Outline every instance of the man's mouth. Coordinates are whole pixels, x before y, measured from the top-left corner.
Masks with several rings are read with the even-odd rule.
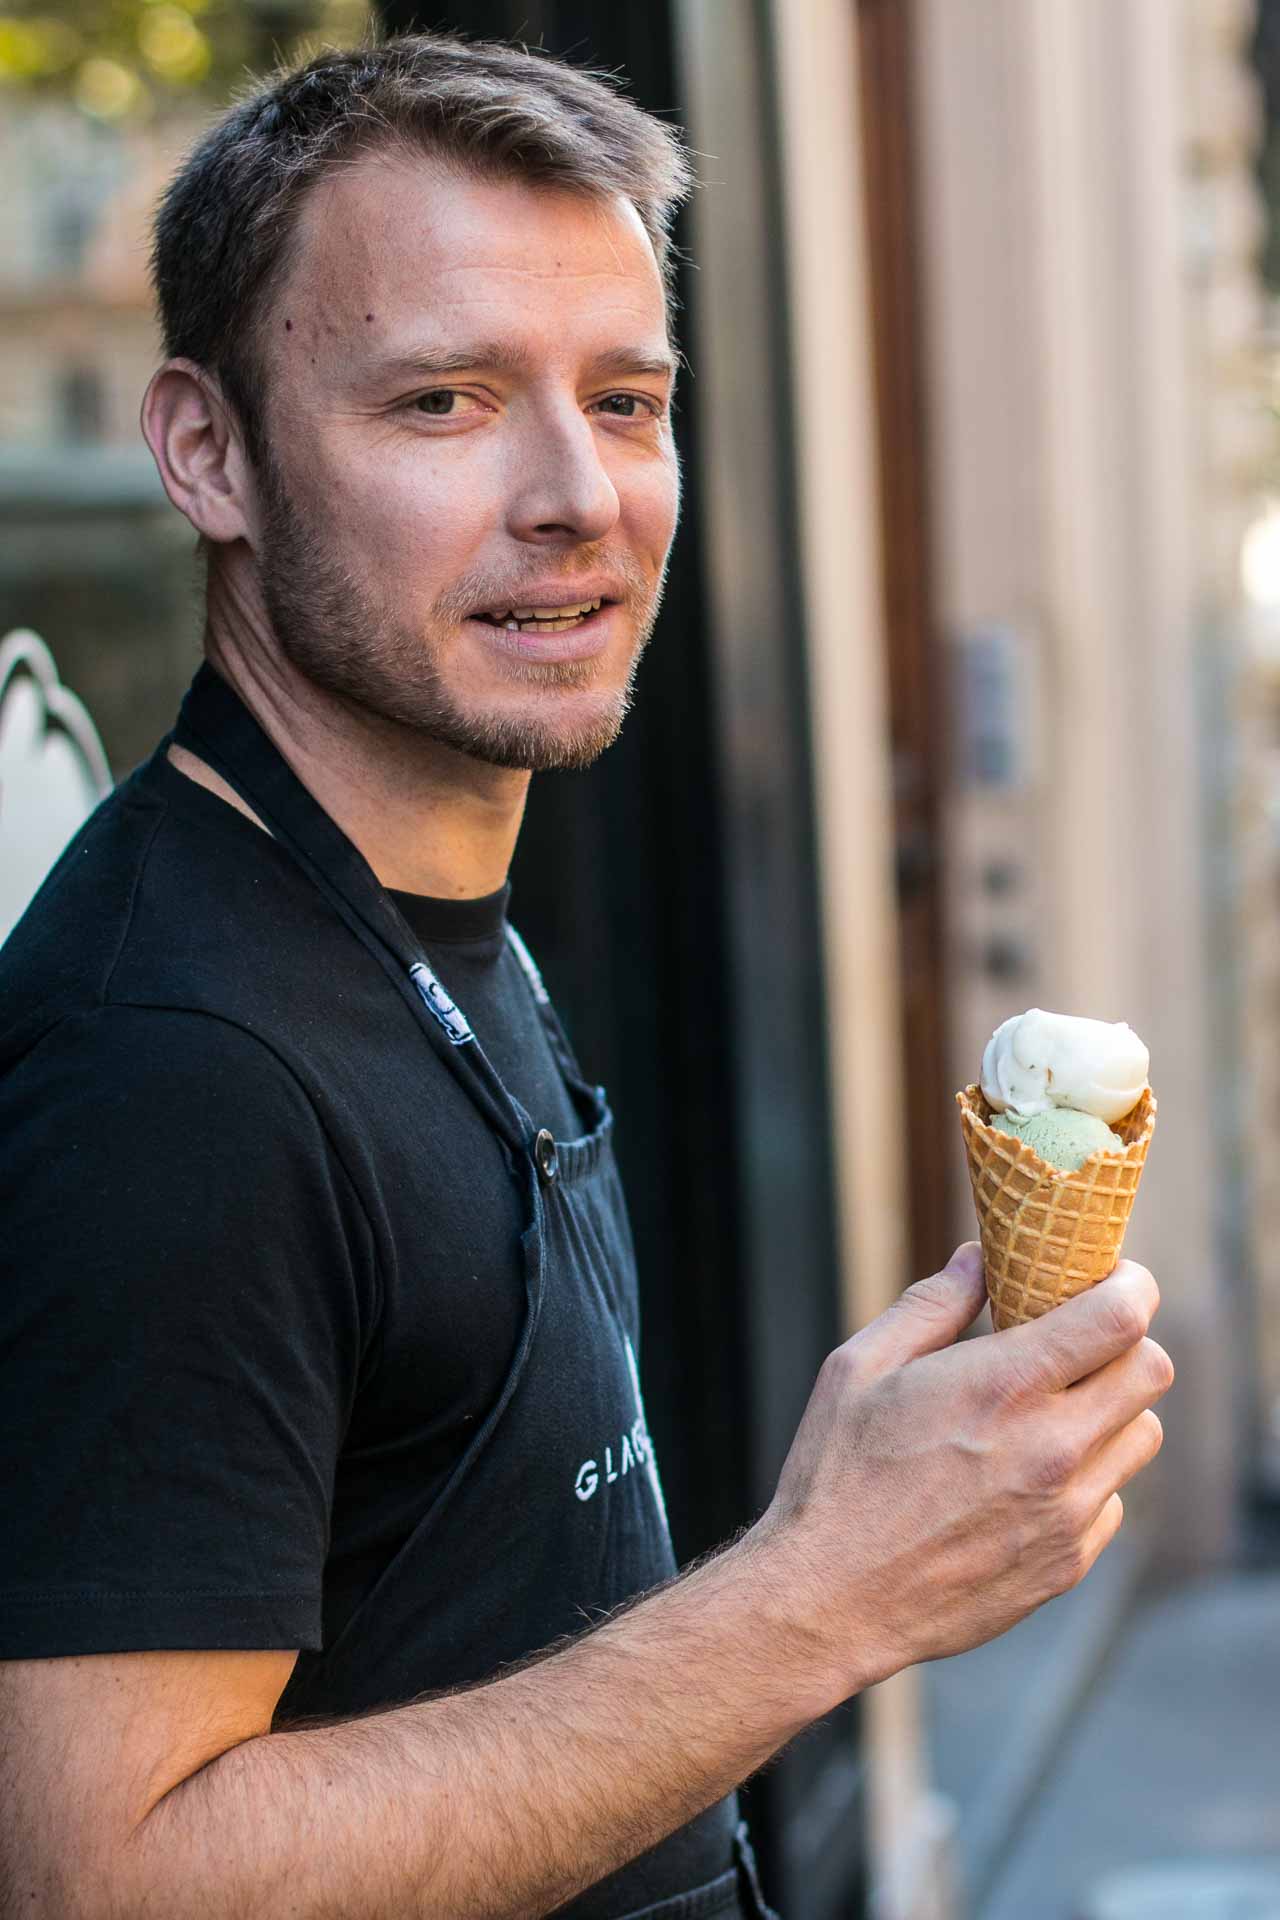
[[[514,607],[485,610],[471,616],[489,625],[529,634],[555,634],[585,625],[603,607],[614,603],[597,598],[580,604],[556,608]]]

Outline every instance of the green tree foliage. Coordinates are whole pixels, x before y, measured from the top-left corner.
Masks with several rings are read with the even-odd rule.
[[[67,97],[94,119],[116,122],[149,117],[195,94],[221,101],[251,74],[269,69],[280,57],[291,58],[313,44],[354,42],[364,33],[369,15],[366,0],[0,0],[0,89]]]

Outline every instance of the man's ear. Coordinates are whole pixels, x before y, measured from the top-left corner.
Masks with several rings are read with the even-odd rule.
[[[220,545],[252,537],[255,521],[252,475],[235,418],[209,373],[188,359],[171,359],[158,369],[150,381],[142,405],[141,426],[169,499],[206,540]]]

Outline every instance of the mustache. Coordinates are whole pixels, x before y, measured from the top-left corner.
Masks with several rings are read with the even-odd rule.
[[[644,605],[659,586],[632,555],[598,550],[577,554],[573,568],[555,576],[557,587],[571,594],[578,580],[605,575],[615,590],[608,595],[625,603]],[[529,605],[528,595],[535,583],[479,571],[462,576],[435,604],[434,613],[446,620],[461,620],[484,608]],[[535,584],[544,590],[551,577],[544,561]]]

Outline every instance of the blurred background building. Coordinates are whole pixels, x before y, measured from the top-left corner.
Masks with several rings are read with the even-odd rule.
[[[613,1090],[647,1297],[647,1374],[681,1555],[721,1540],[763,1507],[824,1351],[973,1231],[952,1105],[997,1021],[1033,1003],[1131,1022],[1149,1043],[1162,1116],[1128,1242],[1162,1282],[1160,1336],[1179,1366],[1161,1462],[1133,1491],[1125,1533],[1088,1582],[991,1648],[885,1685],[787,1754],[750,1792],[771,1895],[790,1920],[1098,1920],[1183,1909],[1089,1906],[1091,1874],[1171,1853],[1280,1857],[1280,1818],[1206,1781],[1171,1841],[1143,1822],[1071,1867],[1039,1837],[1057,1778],[1145,1612],[1170,1595],[1209,1595],[1175,1661],[1267,1617],[1252,1607],[1280,1492],[1280,292],[1280,0],[435,0],[383,0],[376,23],[514,36],[585,63],[622,68],[638,100],[688,129],[703,181],[684,222],[682,444],[690,490],[664,617],[623,742],[592,772],[537,781],[517,865],[515,906],[586,1059]],[[176,156],[250,69],[374,25],[362,0],[8,0],[0,28],[0,629],[34,627],[94,716],[118,773],[162,734],[199,655],[192,534],[164,502],[135,420],[157,344],[146,277],[148,215]]]

